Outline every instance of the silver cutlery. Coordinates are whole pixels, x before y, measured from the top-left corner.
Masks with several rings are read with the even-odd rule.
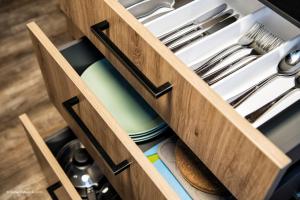
[[[249,64],[258,58],[259,58],[259,55],[246,55],[241,58],[238,59],[231,64],[225,66],[214,73],[211,74],[205,78],[203,79],[209,84],[207,85],[212,85],[216,83],[226,77],[233,73]]]
[[[248,32],[240,38],[238,42],[220,51],[209,59],[208,61],[194,70],[200,76],[206,73],[216,66],[218,64],[231,55],[237,51],[244,48],[250,47],[256,49],[258,52],[263,54],[272,50],[283,43],[283,41],[278,37],[266,30],[262,24],[257,23],[253,26],[252,26]]]
[[[300,50],[295,50],[287,55],[286,57],[281,60],[277,68],[277,72],[273,74],[261,81],[257,84],[240,93],[229,99],[226,101],[229,103],[235,108],[241,104],[258,90],[266,85],[271,81],[278,76],[292,76],[296,74],[300,71]]]
[[[208,71],[204,73],[201,76],[199,75],[202,79],[206,79],[206,77],[207,77],[215,73],[216,73],[223,68],[228,65],[230,65],[239,59],[244,58],[242,57],[250,55],[254,50],[252,49],[254,48],[242,48],[244,49],[240,49],[233,53],[229,56],[226,58],[221,62],[216,65]]]
[[[202,25],[203,29],[201,29],[190,34],[180,39],[173,42],[169,45],[167,46],[174,52],[175,52],[193,42],[206,36],[214,33],[233,23],[238,20],[239,15],[236,15],[229,17],[232,14],[228,13],[224,13],[226,14],[216,17],[219,19],[214,18],[206,22]]]
[[[141,18],[148,16],[152,14],[156,11],[161,8],[173,8],[175,4],[175,0],[146,0],[142,2],[133,6],[129,7],[127,10],[138,19]]]
[[[173,8],[168,10],[167,10],[156,14],[151,16],[147,17],[140,22],[144,24],[145,24],[154,20],[172,11],[176,9]]]
[[[295,78],[295,82],[294,86],[276,98],[263,106],[255,111],[249,114],[245,117],[250,123],[254,123],[255,122],[263,115],[279,102],[286,98],[287,97],[293,92],[296,90],[300,89],[300,74],[298,74]]]
[[[145,0],[119,0],[120,5],[121,4],[126,8],[134,5],[143,1]]]
[[[202,23],[216,16],[222,12],[227,8],[227,4],[223,4],[203,14],[192,21],[178,28],[159,37],[158,38],[165,44],[173,41],[180,37],[198,29],[201,24]]]

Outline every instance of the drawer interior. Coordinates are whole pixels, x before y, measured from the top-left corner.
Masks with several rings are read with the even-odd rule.
[[[211,88],[221,96],[225,101],[229,102],[234,97],[240,94],[271,76],[277,73],[279,64],[290,52],[300,49],[300,29],[277,13],[264,5],[257,1],[246,2],[231,0],[215,0],[211,1],[201,0],[195,0],[176,10],[146,24],[145,25],[158,39],[160,36],[175,30],[192,21],[197,17],[226,2],[227,9],[233,9],[235,13],[241,15],[237,21],[218,31],[201,39],[195,41],[175,53],[175,55],[193,71],[204,64],[215,55],[230,46],[239,43],[240,38],[244,37],[255,24],[260,24],[264,26],[264,30],[274,35],[282,40],[282,44],[265,52],[259,53],[257,58],[235,71],[222,78],[217,82],[211,85]],[[252,124],[268,137],[284,152],[290,156],[300,142],[299,138],[293,137],[300,128],[300,125],[293,125],[293,120],[289,123],[290,131],[286,134],[293,138],[294,144],[285,142],[280,137],[284,137],[283,133],[274,137],[274,131],[279,129],[279,125],[269,121],[276,116],[279,115],[291,106],[298,110],[295,106],[300,98],[300,90],[294,90],[268,110]],[[242,116],[246,117],[280,96],[295,85],[295,74],[292,76],[278,76],[256,92],[234,109]],[[217,72],[223,65],[218,65],[209,73]],[[296,163],[300,156],[292,156],[292,160]],[[223,66],[229,65],[231,61],[224,59],[225,64]],[[291,117],[297,121],[297,115],[290,114]],[[283,117],[276,117],[281,119]]]
[[[80,76],[83,72],[87,67],[99,59],[106,59],[93,45],[88,39],[84,37],[79,40],[64,45],[59,48],[62,54]],[[150,157],[153,155],[148,155],[151,151],[170,138],[178,139],[175,133],[168,127],[163,133],[156,137],[150,140],[144,142],[140,142],[136,143],[137,145],[148,159],[151,161]],[[183,188],[179,189],[173,185],[176,180],[173,176],[171,181],[167,178],[170,178],[165,174],[171,174],[167,168],[156,167],[157,163],[154,165],[159,172],[161,174],[180,197],[186,197],[190,195]],[[204,193],[202,195],[203,199],[224,199],[224,197],[220,197]],[[230,196],[230,199],[234,198],[227,190],[227,196]],[[57,143],[53,148],[54,153],[58,147]],[[53,146],[51,143],[49,146]],[[64,141],[65,139],[61,140]]]
[[[49,137],[45,139],[45,142],[54,156],[54,157],[59,158],[57,157],[62,149],[66,149],[66,145],[68,145],[68,143],[73,141],[77,139],[76,137],[70,128],[66,127]],[[106,187],[107,188],[109,192],[106,191],[106,194],[103,195],[98,197],[101,199],[109,196],[111,200],[116,200],[120,199],[118,195],[114,189],[105,176],[104,175],[98,183],[99,185],[97,188],[102,191],[102,187]],[[58,160],[59,163],[61,167],[65,170],[65,168],[62,163],[62,161]],[[82,193],[81,195],[86,195]],[[101,170],[101,167],[98,168]],[[92,173],[96,174],[95,172]],[[66,170],[65,173],[67,173]]]
[[[298,104],[289,109],[288,114],[290,116],[294,116],[292,122],[286,123],[284,127],[285,129],[280,128],[278,121],[279,119],[283,124],[282,119],[287,116],[278,116],[260,128],[266,135],[273,142],[284,152],[293,159],[294,166],[299,166],[298,157],[299,157],[297,153],[299,150],[298,138],[295,130],[299,130],[293,127],[291,131],[291,138],[284,140],[281,139],[285,136],[286,131],[290,129],[290,123],[297,127],[297,119],[299,122],[299,112],[294,111],[299,105],[299,101]],[[82,38],[81,40],[75,41],[67,44],[61,47],[60,50],[62,54],[72,66],[79,75],[90,65],[96,61],[100,59],[104,59],[104,57],[92,43],[86,38]],[[175,137],[177,139],[176,135],[171,129],[167,129],[164,134],[149,141],[142,143],[137,144],[140,149],[147,155],[147,151],[158,145],[167,139],[171,137]],[[289,169],[285,177],[281,180],[284,180],[279,184],[278,188],[284,187],[285,180],[292,175]],[[55,152],[58,147],[54,146],[52,151]],[[53,145],[50,143],[49,147]]]

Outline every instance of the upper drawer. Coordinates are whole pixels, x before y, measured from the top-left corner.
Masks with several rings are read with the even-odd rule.
[[[239,114],[181,61],[150,32],[116,1],[107,0],[101,1],[77,1],[73,2],[61,0],[61,8],[80,29],[101,51],[159,114],[164,118],[178,135],[211,170],[238,199],[262,199],[268,197],[272,192],[291,160],[266,137]],[[243,14],[249,14],[249,10],[245,9]],[[97,37],[92,33],[96,31]],[[259,2],[253,1],[254,5]],[[207,50],[202,49],[201,53]],[[289,33],[285,36],[290,37]]]
[[[266,137],[240,115],[180,60],[122,6],[115,0],[92,1],[80,0],[73,2],[61,0],[61,7],[66,14],[73,22],[101,51],[146,100],[168,123],[177,134],[210,169],[238,199],[263,199],[270,195],[291,161],[287,156]],[[245,7],[244,14],[249,14],[254,7],[249,5],[249,10]],[[258,9],[260,6],[258,1],[253,1]],[[284,36],[289,37],[293,34],[289,32]],[[201,49],[201,54],[207,50]],[[97,37],[92,33],[96,31]],[[93,25],[94,30],[90,30]]]
[[[78,138],[83,144],[94,159],[102,168],[104,174],[123,199],[167,199],[165,198],[177,199],[177,196],[166,182],[150,163],[139,148],[129,137],[103,105],[88,89],[80,77],[73,68],[35,23],[30,23],[28,26],[36,52],[49,95],[51,100],[75,133]]]

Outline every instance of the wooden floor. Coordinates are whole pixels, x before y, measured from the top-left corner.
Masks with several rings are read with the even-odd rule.
[[[35,199],[39,200],[44,199],[50,199],[45,189],[47,184],[27,139],[24,131],[18,119],[18,114],[27,113],[39,130],[45,136],[57,128],[65,126],[65,122],[61,118],[55,109],[49,102],[37,61],[33,52],[31,42],[25,24],[34,20],[45,30],[55,44],[59,45],[70,40],[70,36],[67,34],[66,21],[55,0],[0,0],[0,148],[0,199]]]

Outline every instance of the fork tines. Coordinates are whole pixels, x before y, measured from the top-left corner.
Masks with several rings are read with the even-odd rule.
[[[284,42],[281,38],[276,35],[272,33],[264,27],[265,26],[259,23],[254,24],[252,27],[245,35],[245,37],[248,37],[249,39],[253,39],[253,43],[251,46],[256,50],[261,53],[266,53],[274,49],[279,46]]]

